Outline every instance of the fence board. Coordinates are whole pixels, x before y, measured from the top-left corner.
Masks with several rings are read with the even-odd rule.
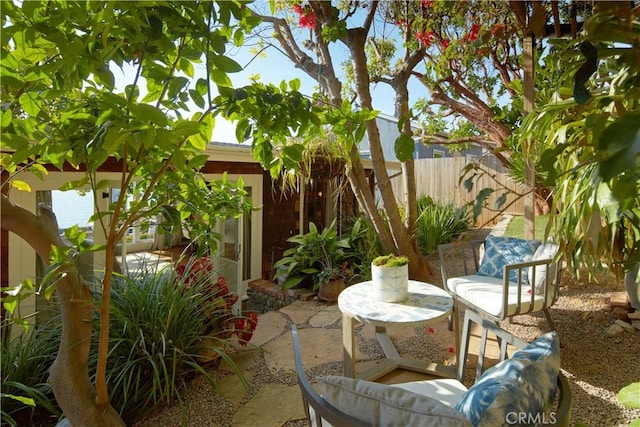
[[[437,201],[452,202],[457,206],[461,206],[472,201],[475,201],[480,190],[487,187],[497,190],[489,197],[487,206],[493,210],[497,198],[504,192],[496,182],[501,184],[512,190],[522,192],[522,186],[513,181],[507,174],[494,168],[490,169],[495,177],[495,181],[489,176],[485,175],[475,178],[472,191],[468,192],[459,178],[467,164],[475,160],[462,157],[447,157],[449,158],[425,159],[415,159],[415,166],[416,188],[418,198],[426,194]],[[524,198],[517,198],[515,194],[508,193],[504,206],[509,205],[504,213],[522,215],[524,211]],[[482,225],[493,219],[497,213],[484,207],[476,222],[477,225]],[[391,179],[394,193],[398,199],[402,199],[402,176],[397,176]],[[494,162],[494,167],[500,167]]]

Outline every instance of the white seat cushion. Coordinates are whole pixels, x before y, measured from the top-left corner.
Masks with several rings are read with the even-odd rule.
[[[412,382],[393,384],[392,387],[398,387],[421,395],[430,397],[437,400],[446,405],[452,407],[456,405],[467,390],[467,387],[455,379],[434,379],[432,380],[416,381]]]
[[[501,318],[507,317],[515,314],[518,303],[517,299],[518,295],[516,283],[510,282],[508,300],[507,314],[503,317],[503,279],[479,275],[469,275],[447,279],[447,287],[450,292],[458,297],[496,317]],[[520,300],[521,311],[529,311],[531,304],[531,288],[523,285],[521,293]],[[544,297],[541,295],[534,295],[534,306],[532,311],[537,311],[543,308],[544,304]]]
[[[413,426],[430,427],[472,427],[468,419],[450,406],[439,401],[437,397],[426,396],[401,388],[378,383],[338,376],[317,376],[318,387],[323,398],[339,410],[372,426],[399,427]]]

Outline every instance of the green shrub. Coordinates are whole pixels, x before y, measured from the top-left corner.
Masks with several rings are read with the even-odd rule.
[[[215,388],[217,383],[202,365],[214,354],[233,367],[247,388],[248,384],[226,352],[229,338],[236,332],[237,320],[245,320],[232,315],[230,302],[217,288],[212,288],[212,283],[205,274],[191,274],[188,267],[182,277],[168,269],[152,274],[147,273],[131,277],[118,277],[113,283],[110,351],[107,377],[113,405],[129,423],[140,419],[161,405],[177,401],[182,405],[181,393],[185,390],[187,380],[199,373]]]
[[[181,394],[185,390],[187,381],[198,374],[203,375],[215,389],[216,384],[212,376],[206,369],[213,358],[225,361],[239,376],[245,387],[249,385],[227,353],[232,337],[237,336],[240,344],[247,344],[257,323],[257,318],[250,312],[248,317],[232,315],[231,307],[238,297],[229,293],[222,277],[213,278],[211,263],[198,259],[181,269],[179,275],[171,269],[156,271],[143,265],[142,272],[128,276],[115,276],[112,287],[110,342],[107,372],[107,380],[113,406],[128,423],[133,423],[162,405],[176,401],[183,405]],[[2,424],[13,425],[17,419],[17,425],[30,425],[29,417],[41,419],[47,412],[58,418],[60,414],[50,389],[46,383],[49,368],[55,358],[60,340],[60,314],[56,313],[47,324],[38,326],[34,333],[18,337],[2,348]],[[89,362],[89,372],[95,372],[97,355],[95,339]],[[32,398],[37,406],[33,410],[25,400],[16,400],[8,395]]]
[[[458,208],[452,203],[437,203],[428,196],[422,196],[418,201],[418,218],[417,222],[418,244],[420,249],[423,254],[430,254],[435,253],[439,244],[448,243],[470,230],[472,222],[470,209],[466,206]]]
[[[347,218],[343,220],[343,228],[344,232],[343,236],[348,238],[349,244],[349,248],[345,249],[345,258],[353,271],[354,275],[351,281],[353,282],[371,280],[371,261],[383,253],[382,246],[378,235],[369,219],[364,215],[359,216]]]
[[[295,245],[284,251],[282,257],[273,266],[276,270],[275,278],[280,284],[283,289],[289,289],[295,287],[312,287],[316,289],[319,282],[317,276],[326,269],[341,269],[345,260],[345,250],[349,248],[349,241],[345,238],[339,238],[335,221],[321,231],[310,221],[309,226],[309,232],[305,234],[299,234],[291,237],[286,241]]]
[[[56,355],[60,341],[60,323],[55,323],[55,319],[40,326],[33,330],[25,332],[11,340],[2,339],[1,356],[2,425],[32,425],[34,419],[41,420],[48,416],[52,418],[53,425],[61,414],[50,387],[47,383],[48,375],[48,370]],[[7,329],[11,327],[11,322],[4,322],[2,329],[3,338],[8,335]]]

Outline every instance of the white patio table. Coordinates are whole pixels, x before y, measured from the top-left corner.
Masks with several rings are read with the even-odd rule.
[[[342,321],[344,356],[344,376],[355,378],[355,321],[374,325],[377,339],[386,357],[384,361],[373,368],[359,375],[358,378],[373,381],[398,368],[442,377],[455,377],[455,368],[435,363],[401,357],[386,332],[386,326],[422,327],[431,324],[447,317],[452,309],[453,300],[445,290],[431,284],[410,280],[407,298],[403,301],[391,303],[374,300],[373,283],[368,281],[349,286],[338,296],[338,305],[342,315]]]

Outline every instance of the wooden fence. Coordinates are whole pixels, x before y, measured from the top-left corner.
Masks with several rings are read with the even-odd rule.
[[[449,158],[426,159],[415,159],[416,188],[418,198],[424,195],[428,195],[437,201],[452,202],[457,206],[461,206],[476,199],[479,192],[484,188],[496,189],[488,199],[487,207],[494,210],[496,200],[505,192],[497,182],[510,189],[522,192],[522,187],[505,173],[500,171],[501,167],[495,162],[483,162],[484,166],[490,170],[495,180],[486,174],[473,179],[473,188],[469,193],[460,178],[467,164],[478,160],[461,157],[447,157]],[[504,213],[518,215],[522,215],[524,211],[524,198],[518,198],[512,193],[508,193],[503,206],[509,206]],[[494,218],[497,213],[484,207],[481,214],[476,221],[476,225],[481,226]],[[401,201],[403,192],[401,176],[392,177],[393,190],[397,198]],[[465,179],[471,176],[466,174]]]

